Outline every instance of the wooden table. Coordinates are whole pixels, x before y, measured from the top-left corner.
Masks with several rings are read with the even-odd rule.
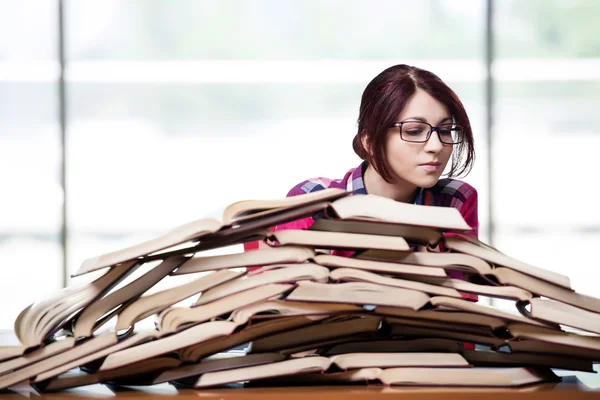
[[[54,393],[46,393],[38,394],[27,386],[17,387],[14,391],[0,394],[0,400],[9,399],[22,400],[26,397],[49,400],[98,399],[110,398],[117,399],[154,399],[167,400],[175,397],[179,400],[206,400],[210,399],[229,400],[314,400],[318,399],[337,400],[381,399],[426,400],[440,399],[445,400],[474,400],[478,399],[493,400],[509,399],[530,400],[563,400],[600,399],[600,390],[593,390],[584,385],[575,377],[566,377],[562,382],[529,386],[516,389],[460,388],[391,387],[375,386],[319,386],[263,388],[231,388],[198,390],[186,389],[178,389],[168,384],[156,385],[152,387],[112,388],[100,384]]]

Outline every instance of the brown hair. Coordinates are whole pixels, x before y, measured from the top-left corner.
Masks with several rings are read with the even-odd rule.
[[[462,103],[454,91],[447,86],[439,77],[428,71],[411,66],[400,64],[388,68],[375,77],[364,90],[361,101],[358,122],[358,131],[353,140],[353,149],[358,156],[373,166],[386,182],[393,183],[393,178],[390,166],[385,157],[386,151],[386,138],[389,127],[396,122],[396,118],[402,111],[410,97],[415,93],[418,88],[426,92],[446,106],[455,122],[463,127],[464,133],[463,141],[453,149],[452,164],[448,176],[460,175],[471,170],[475,157],[473,135],[469,119]],[[372,152],[367,152],[362,143],[364,137]]]

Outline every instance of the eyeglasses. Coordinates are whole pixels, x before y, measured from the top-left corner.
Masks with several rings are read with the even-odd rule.
[[[442,123],[437,128],[428,123],[417,121],[406,121],[402,122],[396,122],[389,128],[399,128],[401,139],[408,142],[423,143],[428,141],[433,131],[437,131],[440,141],[445,144],[449,144],[453,145],[461,143],[463,139],[463,127],[452,123]]]

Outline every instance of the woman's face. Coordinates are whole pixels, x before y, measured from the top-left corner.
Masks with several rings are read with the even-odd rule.
[[[453,146],[441,142],[436,130],[432,133],[428,141],[423,143],[408,142],[401,138],[399,128],[392,128],[388,131],[386,156],[393,173],[399,180],[419,187],[428,188],[435,185],[446,166],[452,154]],[[436,127],[443,123],[452,122],[450,113],[444,105],[421,89],[417,89],[415,93],[409,100],[402,112],[398,115],[397,122],[416,121],[426,122]],[[404,129],[410,128],[410,124],[405,124]]]

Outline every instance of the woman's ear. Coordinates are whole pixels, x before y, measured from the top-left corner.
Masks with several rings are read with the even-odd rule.
[[[371,154],[370,147],[369,138],[366,130],[362,130],[360,134],[360,138],[361,144],[367,154],[369,155]]]

